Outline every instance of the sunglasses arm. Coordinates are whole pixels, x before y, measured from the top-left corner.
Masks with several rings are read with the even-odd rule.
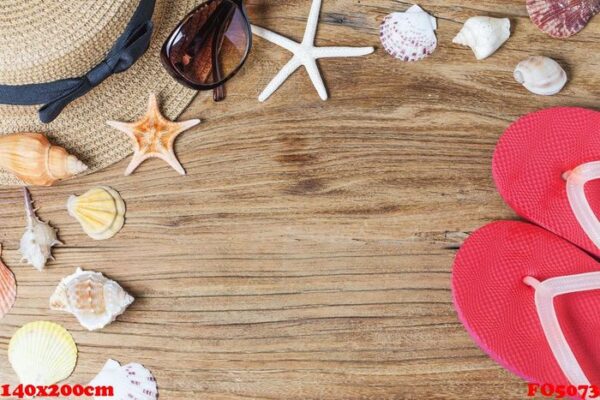
[[[212,56],[214,80],[219,82],[222,78],[221,67],[218,55],[220,52],[225,33],[229,27],[230,24],[233,17],[234,10],[230,10],[223,23],[219,27],[216,35],[214,36],[212,46]],[[221,85],[213,89],[213,100],[217,102],[221,101],[225,98],[224,85]],[[241,1],[236,2],[243,10],[243,5]]]

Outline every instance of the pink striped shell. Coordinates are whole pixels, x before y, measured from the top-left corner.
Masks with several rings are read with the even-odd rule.
[[[380,28],[380,39],[384,48],[389,54],[398,59],[404,61],[416,61],[421,60],[433,53],[437,46],[437,39],[435,33],[437,26],[435,17],[431,16],[418,6],[414,5],[405,12],[401,13],[398,12],[392,13],[385,17]]]
[[[122,366],[115,360],[109,359],[104,366],[98,375],[90,382],[90,386],[112,386],[114,395],[110,398],[114,400],[158,400],[158,393],[157,383],[151,372],[142,365],[137,363],[132,363]]]
[[[600,12],[600,0],[527,0],[527,9],[533,23],[544,32],[555,38],[564,38],[569,37],[581,31],[587,24],[592,17]]]
[[[14,276],[12,272],[0,259],[0,319],[4,317],[14,305],[16,298],[16,281]],[[2,251],[1,244],[0,246],[0,256]]]

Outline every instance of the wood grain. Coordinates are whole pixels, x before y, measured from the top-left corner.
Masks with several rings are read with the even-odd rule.
[[[410,2],[386,0],[325,0],[317,42],[321,45],[378,45],[377,53],[366,58],[326,60],[320,66],[332,99],[321,103],[304,70],[298,72],[264,105],[255,98],[290,56],[283,50],[258,38],[246,67],[228,86],[227,102],[214,104],[209,93],[201,93],[182,118],[203,118],[201,126],[178,139],[177,150],[189,176],[181,177],[159,160],[148,161],[132,177],[122,177],[127,160],[96,174],[48,188],[31,190],[42,217],[57,226],[66,245],[55,250],[56,259],[43,274],[21,264],[16,250],[25,223],[20,190],[0,190],[0,239],[5,249],[3,259],[15,272],[19,285],[17,304],[0,326],[0,382],[15,383],[15,377],[5,359],[8,340],[19,326],[36,319],[58,321],[72,332],[80,350],[78,366],[69,382],[89,382],[109,356],[122,362],[138,361],[151,368],[159,382],[161,399],[289,399],[525,399],[526,384],[494,363],[476,347],[458,321],[451,302],[450,281],[454,252],[470,231],[493,220],[516,218],[497,195],[491,177],[490,162],[495,142],[509,123],[524,113],[556,105],[597,106],[600,93],[599,20],[570,40],[553,40],[537,30],[528,20],[523,0],[492,1],[424,0],[420,4],[439,18],[439,49],[427,60],[413,64],[400,63],[385,54],[378,42],[378,25],[386,13],[407,9]],[[70,315],[48,311],[48,299],[57,282],[77,266],[98,270],[119,281],[137,300],[118,321],[100,332],[85,332]],[[67,196],[106,183],[120,191],[128,204],[127,225],[116,238],[101,243],[90,240],[65,210]],[[478,63],[470,50],[450,43],[466,18],[476,15],[509,16],[513,23],[514,36],[495,56]],[[567,69],[571,82],[559,96],[544,98],[531,95],[512,79],[515,64],[535,53],[554,57]],[[248,0],[252,22],[297,39],[302,37],[310,0]]]

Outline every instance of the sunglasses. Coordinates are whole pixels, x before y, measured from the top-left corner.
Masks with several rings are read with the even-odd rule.
[[[208,0],[200,5],[188,14],[173,31],[164,44],[161,53],[161,59],[164,66],[171,76],[185,86],[195,90],[214,90],[213,98],[216,102],[224,99],[224,84],[238,72],[246,61],[252,45],[252,37],[250,24],[242,0]]]

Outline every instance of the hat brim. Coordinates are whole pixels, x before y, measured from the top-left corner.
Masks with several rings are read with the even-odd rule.
[[[150,48],[130,69],[122,73],[113,75],[89,93],[68,105],[57,119],[49,124],[43,124],[39,121],[36,106],[22,106],[0,105],[0,134],[8,134],[24,132],[37,132],[46,134],[52,143],[63,147],[70,153],[82,160],[89,168],[88,173],[95,172],[127,157],[132,151],[132,145],[129,138],[121,132],[115,130],[106,124],[106,120],[133,121],[144,113],[150,92],[157,95],[164,115],[171,119],[176,119],[192,101],[197,92],[184,87],[171,78],[161,65],[160,56],[161,46],[177,24],[197,5],[204,0],[187,0],[169,1],[156,1],[156,7],[153,19],[155,27]],[[22,185],[23,183],[8,171],[0,170],[0,186]]]

